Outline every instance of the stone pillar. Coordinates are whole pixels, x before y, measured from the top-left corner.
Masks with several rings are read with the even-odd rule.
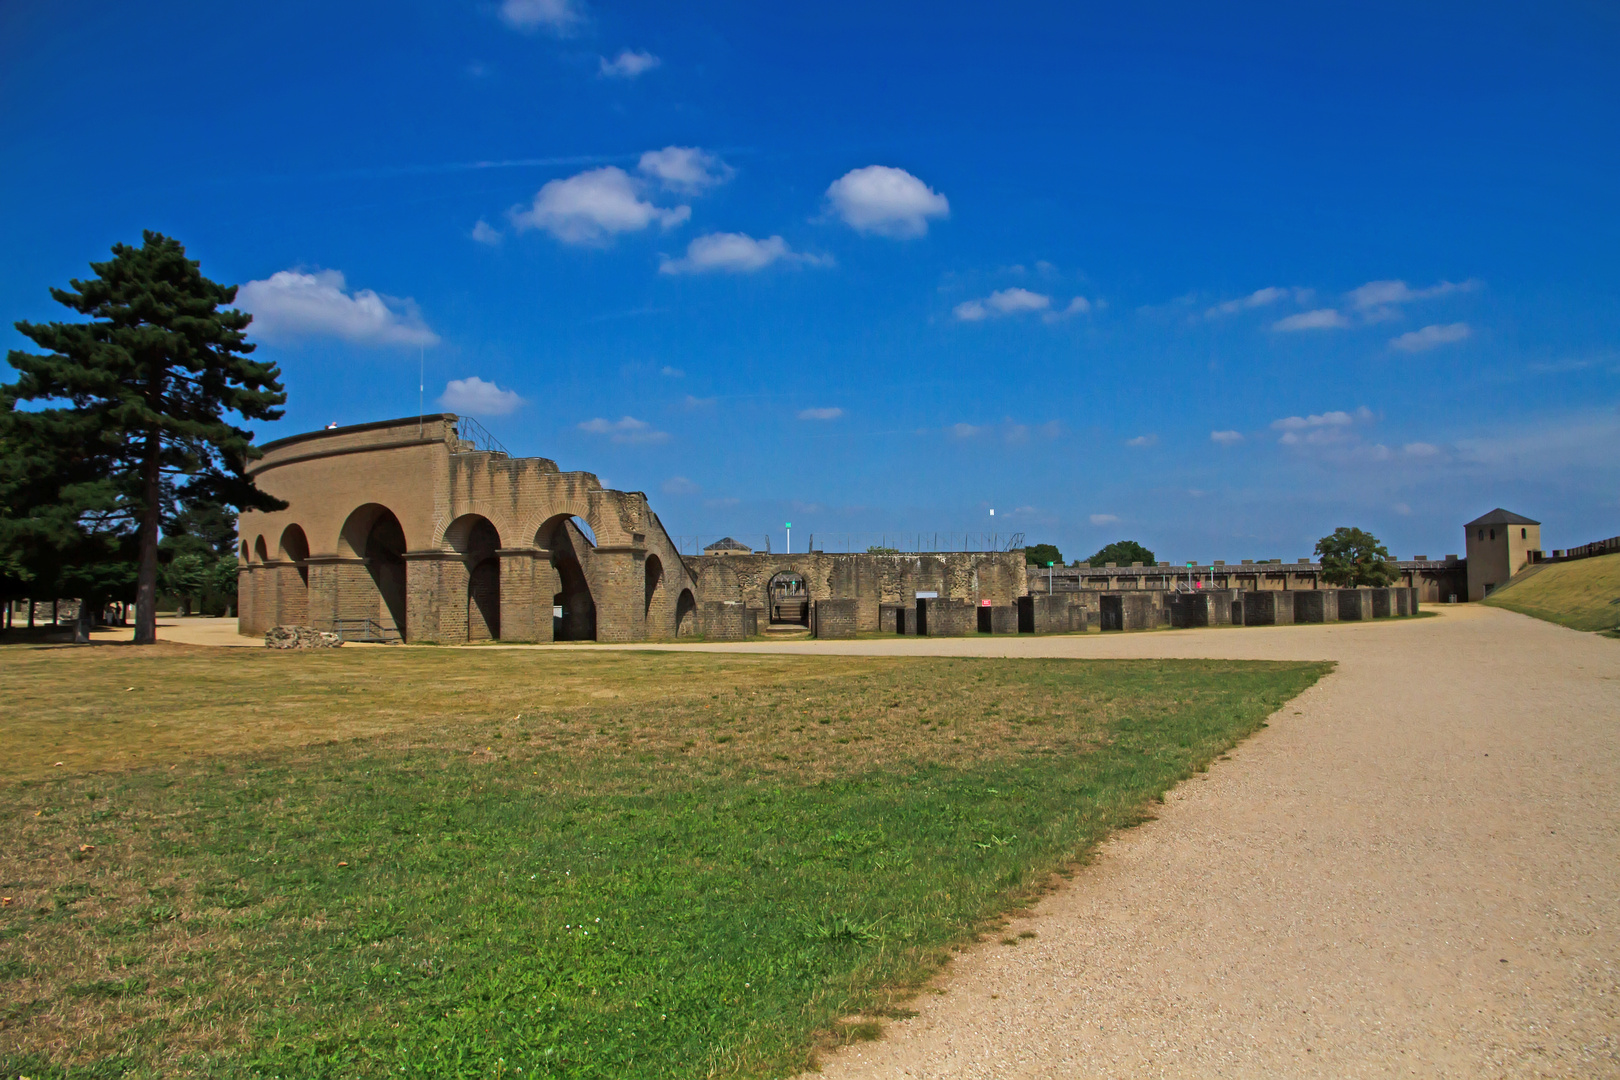
[[[312,557],[306,561],[309,572],[309,587],[307,601],[307,625],[318,630],[332,631],[334,621],[341,613],[340,595],[343,591],[343,582],[352,576],[355,569],[365,574],[364,560],[348,557]]]
[[[468,595],[468,569],[461,554],[453,551],[428,550],[405,553],[408,639],[414,642],[430,642],[446,644],[465,644],[468,639],[467,611]]]
[[[596,608],[596,640],[606,642],[640,641],[646,638],[644,599],[645,569],[645,550],[637,546],[596,547],[591,555],[594,573],[593,598]]]
[[[531,570],[531,590],[534,604],[533,623],[535,642],[550,643],[554,641],[553,605],[555,596],[561,591],[560,575],[551,561],[551,553],[543,548],[532,551]]]
[[[258,617],[253,592],[254,585],[251,566],[247,565],[238,565],[237,605],[239,633],[246,634],[255,634],[263,632],[258,628]],[[32,623],[32,613],[33,601],[30,600],[30,626]]]
[[[540,640],[537,624],[541,615],[535,589],[536,550],[531,548],[502,549],[497,551],[500,567],[500,639],[504,641],[529,642]],[[550,604],[551,594],[546,594],[546,609],[547,639],[549,640]]]

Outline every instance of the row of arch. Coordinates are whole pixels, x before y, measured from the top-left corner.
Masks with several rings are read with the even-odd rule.
[[[377,616],[384,629],[405,640],[410,632],[406,565],[407,541],[397,515],[381,504],[366,504],[351,512],[340,531],[338,550],[341,557],[361,559],[375,594]],[[548,551],[561,588],[552,598],[552,641],[596,639],[596,605],[585,569],[596,541],[587,523],[565,513],[549,519],[535,532],[535,545]],[[441,542],[460,555],[467,568],[466,623],[468,642],[501,639],[501,538],[495,524],[481,514],[466,514],[447,526]],[[663,610],[668,601],[664,566],[657,555],[646,557],[643,611],[650,625],[666,625],[665,616],[670,614],[678,636],[695,631],[695,601],[690,589],[681,589],[672,614]],[[311,547],[303,527],[290,523],[277,541],[277,561],[295,568],[296,582],[284,577],[283,583],[302,595],[282,597],[282,610],[302,616],[307,612]],[[244,537],[239,554],[249,567],[271,562],[266,536],[260,534],[250,544]]]

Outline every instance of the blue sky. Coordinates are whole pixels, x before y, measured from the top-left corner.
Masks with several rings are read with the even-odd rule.
[[[1297,558],[1340,523],[1370,527],[1401,557],[1459,551],[1462,522],[1499,504],[1542,520],[1549,548],[1620,533],[1620,10],[1610,5],[1132,5],[610,4],[578,0],[398,1],[386,4],[9,4],[0,9],[1,303],[7,320],[59,317],[46,292],[147,227],[179,237],[213,279],[241,284],[263,353],[281,364],[292,400],[260,437],[416,413],[421,361],[429,405],[477,415],[514,453],[543,455],[649,496],[672,533],[781,543],[784,520],[823,543],[848,533],[1022,532],[1078,558],[1117,538],[1139,538],[1165,559]]]

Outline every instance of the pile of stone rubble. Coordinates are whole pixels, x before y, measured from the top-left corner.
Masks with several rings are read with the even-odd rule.
[[[274,649],[320,649],[342,647],[343,639],[337,634],[301,626],[284,625],[275,627],[265,633],[265,646]]]

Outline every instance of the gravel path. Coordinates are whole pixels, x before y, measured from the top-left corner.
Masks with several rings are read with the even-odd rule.
[[[1209,772],[1173,791],[1157,820],[1115,837],[1090,867],[1011,926],[1038,934],[1015,947],[987,944],[967,951],[917,1004],[917,1018],[888,1025],[882,1041],[849,1047],[825,1063],[823,1078],[1155,1076],[1620,1076],[1620,643],[1470,604],[1398,623],[923,643],[930,650],[1031,655],[1336,659],[1339,668]],[[918,651],[918,643],[858,642],[840,651]]]

